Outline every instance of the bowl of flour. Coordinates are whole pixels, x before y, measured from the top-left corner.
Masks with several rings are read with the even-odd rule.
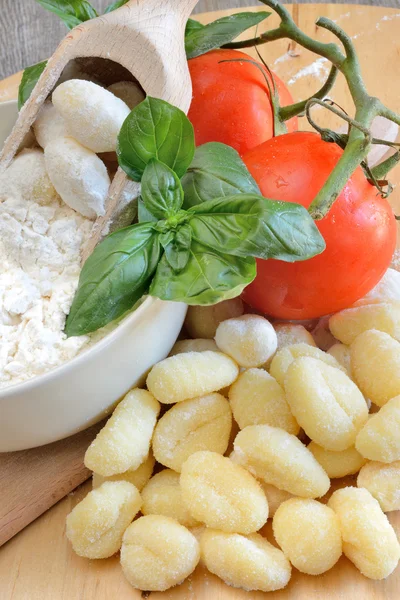
[[[105,416],[128,390],[141,381],[151,366],[166,356],[174,343],[184,320],[186,306],[180,303],[164,302],[154,298],[146,298],[141,305],[118,324],[87,336],[67,338],[63,331],[66,319],[79,280],[81,253],[90,236],[93,222],[66,205],[48,183],[41,149],[28,148],[21,151],[13,163],[0,177],[0,452],[19,450],[45,444],[61,439],[88,427]],[[0,104],[0,148],[11,129],[17,115],[16,101]]]

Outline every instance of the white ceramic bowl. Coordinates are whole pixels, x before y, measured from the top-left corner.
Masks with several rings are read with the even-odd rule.
[[[151,366],[166,356],[173,345],[182,326],[186,311],[186,305],[181,303],[165,302],[149,296],[138,309],[123,320],[119,326],[91,348],[67,363],[41,376],[0,391],[0,452],[14,451],[38,446],[61,439],[86,428],[100,420],[111,411],[116,402],[132,387],[141,383]],[[12,127],[17,115],[17,102],[0,103],[0,149]]]

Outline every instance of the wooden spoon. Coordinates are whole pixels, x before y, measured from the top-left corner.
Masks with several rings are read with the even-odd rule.
[[[29,99],[21,110],[17,121],[0,155],[0,172],[8,166],[17,152],[24,137],[34,122],[41,107],[51,92],[69,62],[76,59],[106,59],[101,62],[107,65],[109,71],[121,70],[130,73],[139,83],[146,94],[163,99],[187,112],[190,105],[192,90],[184,47],[184,33],[187,20],[199,0],[129,0],[125,5],[113,12],[81,24],[72,30],[62,41],[48,63]],[[91,253],[101,237],[104,225],[111,220],[127,182],[127,176],[119,168],[110,187],[106,213],[103,217],[98,218],[93,228],[92,237],[85,251],[84,260]],[[88,67],[98,73],[99,62],[90,60]],[[136,184],[137,194],[140,187]]]

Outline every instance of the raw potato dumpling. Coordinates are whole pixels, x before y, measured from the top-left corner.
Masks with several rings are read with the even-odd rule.
[[[269,507],[269,517],[273,517],[281,504],[286,501],[293,497],[293,495],[286,491],[280,489],[273,485],[267,483],[263,481],[260,481],[261,486],[267,498]]]
[[[131,524],[125,532],[121,549],[121,564],[124,575],[134,588],[146,591],[164,591],[180,583],[194,571],[200,559],[199,543],[191,532],[176,521],[168,517],[157,515],[148,515],[138,519]]]
[[[372,461],[363,466],[357,478],[357,486],[361,488],[366,488],[379,503],[384,512],[400,510],[400,461],[396,461],[392,463],[388,464]]]
[[[351,367],[351,354],[350,347],[344,344],[340,343],[336,343],[330,347],[327,353],[336,359],[339,364],[343,367],[350,378],[352,378]]]
[[[33,128],[37,142],[44,150],[50,141],[51,142],[59,138],[70,137],[64,120],[50,101],[47,101],[42,107],[33,125]]]
[[[160,409],[160,405],[147,390],[135,389],[129,392],[119,404],[110,418],[87,449],[84,462],[87,468],[103,476],[108,476],[123,473],[128,470],[134,470],[138,468],[148,455],[153,432]]]
[[[265,424],[281,428],[295,435],[299,433],[300,428],[292,414],[286,400],[284,391],[277,381],[263,369],[252,368],[244,371],[232,385],[229,391],[229,399],[235,419],[241,429],[249,425]]]
[[[328,506],[333,509],[338,516],[343,540],[343,553],[351,560],[364,576],[376,580],[380,580],[389,576],[397,566],[400,556],[400,546],[395,533],[386,516],[382,511],[377,500],[366,489],[350,487],[346,487],[335,491],[328,502]]]
[[[316,459],[326,472],[331,479],[345,477],[345,476],[357,473],[366,462],[366,459],[352,446],[345,450],[337,452],[325,449],[312,441],[307,447],[312,453]]]
[[[227,449],[232,425],[232,416],[229,403],[221,394],[216,393],[191,399],[177,404],[165,413],[158,422],[153,435],[153,451],[158,462],[180,473],[183,464],[191,454],[203,450],[208,450],[224,454]]]
[[[133,470],[128,470],[122,473],[106,477],[93,473],[92,483],[94,488],[98,487],[105,481],[127,481],[133,484],[140,492],[146,484],[151,478],[155,463],[155,459],[151,451],[148,456],[138,468]]]
[[[355,302],[353,306],[360,306],[374,304],[384,302],[400,302],[400,272],[399,272],[392,268],[388,268],[382,278],[378,283],[367,295]]]
[[[328,490],[331,484],[328,476],[309,450],[302,444],[298,438],[281,429],[272,427],[268,425],[256,425],[247,427],[238,433],[234,443],[235,460],[258,478],[294,495],[309,498],[322,497]]]
[[[356,448],[364,457],[370,460],[386,463],[390,463],[400,459],[400,395],[386,403],[377,413],[372,415],[359,433],[356,440]]]
[[[140,509],[142,501],[138,490],[130,483],[124,481],[104,482],[100,487],[90,492],[72,511],[68,516],[66,522],[66,534],[73,547],[74,551],[80,556],[92,559],[97,559],[110,557],[120,549],[124,532]]]
[[[219,350],[214,340],[203,338],[198,338],[194,339],[181,340],[177,341],[170,352],[169,356],[175,356],[173,355],[189,352],[199,352],[211,350],[212,351],[218,352]]]
[[[222,322],[218,325],[215,336],[215,340],[220,350],[232,357],[240,366],[247,368],[261,366],[273,356],[277,348],[277,336],[273,327],[267,319],[258,315],[247,314],[239,317],[229,319]]]
[[[137,83],[130,81],[123,81],[112,84],[108,87],[108,91],[124,102],[129,108],[131,110],[138,104],[145,99],[145,94],[141,87]]]
[[[170,469],[165,469],[152,477],[145,487],[142,492],[143,505],[141,511],[144,515],[153,514],[161,515],[173,518],[186,527],[198,527],[198,522],[190,514],[183,500],[180,485],[180,474]]]
[[[352,343],[359,334],[372,329],[384,332],[390,335],[397,340],[400,341],[400,302],[394,303],[387,302],[346,309],[337,313],[330,318],[329,325],[332,334],[341,342],[348,345]]]
[[[105,204],[110,184],[110,179],[105,165],[97,155],[83,146],[72,138],[58,138],[48,143],[45,149],[45,164],[50,179],[57,192],[66,204],[84,216],[93,219],[105,213]]]
[[[277,510],[273,519],[273,530],[275,538],[285,555],[296,568],[301,572],[313,575],[319,575],[331,569],[339,559],[342,553],[342,541],[338,518],[333,510],[327,506],[312,499],[293,498],[281,504]]]
[[[352,374],[356,383],[365,396],[375,404],[381,407],[392,398],[400,394],[400,343],[386,333],[375,330],[368,330],[358,336],[351,345],[351,362]]]
[[[0,202],[6,200],[10,197],[20,198],[26,202],[33,201],[44,206],[49,204],[58,199],[58,195],[50,179],[46,169],[44,154],[41,149],[25,149],[20,152],[5,171],[0,176]]]
[[[169,404],[180,402],[192,398],[212,393],[232,384],[239,374],[239,369],[236,363],[229,357],[219,352],[206,351],[202,352],[188,352],[169,357],[154,365],[147,378],[147,386],[150,392],[162,403]]]
[[[227,533],[207,528],[202,534],[200,539],[201,555],[202,560],[209,571],[219,577],[228,585],[248,591],[258,591],[267,592],[281,589],[285,587],[291,578],[291,567],[289,562],[282,552],[271,544],[257,532],[246,536],[233,533]]]
[[[277,352],[272,360],[270,367],[270,373],[278,382],[283,387],[284,385],[285,377],[289,367],[294,360],[301,357],[311,357],[322,361],[329,365],[340,369],[341,367],[334,357],[317,348],[305,343],[298,343],[283,348]]]
[[[217,453],[204,451],[192,454],[183,465],[180,480],[182,495],[184,501],[192,516],[209,527],[229,532],[246,533],[251,533],[256,531],[264,525],[268,517],[268,504],[265,495],[258,482],[243,468]]]
[[[317,359],[309,357],[301,357],[293,361],[289,367],[285,379],[285,386],[286,398],[292,413],[307,435],[315,442],[328,450],[339,451],[344,450],[354,445],[357,434],[368,419],[368,408],[364,398],[360,391],[354,383],[344,372]]]
[[[189,306],[184,326],[189,334],[192,338],[202,338],[213,339],[217,328],[221,321],[234,317],[238,317],[244,313],[244,309],[243,304],[240,298],[234,298],[232,299],[223,301],[211,306]]]
[[[73,79],[63,83],[56,88],[52,95],[52,101],[60,115],[64,118],[70,135],[84,146],[95,153],[102,152],[111,152],[116,150],[117,142],[117,137],[123,123],[130,112],[129,107],[113,94],[95,83],[88,81]]]

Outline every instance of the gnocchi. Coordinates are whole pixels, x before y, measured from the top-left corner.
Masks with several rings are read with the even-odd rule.
[[[181,340],[177,341],[170,352],[169,356],[189,352],[200,352],[209,350],[217,352],[219,351],[217,346],[214,340],[203,338],[193,339]]]
[[[92,482],[93,488],[97,488],[105,481],[119,481],[121,480],[131,482],[140,492],[151,477],[155,463],[155,459],[152,452],[150,450],[148,456],[140,466],[135,469],[107,477],[94,473],[93,474]]]
[[[332,333],[340,342],[349,345],[354,341],[356,337],[365,331],[373,329],[384,332],[390,335],[395,339],[400,340],[400,302],[394,303],[387,302],[351,308],[341,311],[330,317],[329,326]]]
[[[232,415],[228,401],[221,394],[215,393],[209,395],[191,399],[177,404],[167,411],[158,422],[154,432],[153,441],[153,451],[158,462],[176,471],[180,472],[183,464],[191,454],[201,450],[208,450],[224,454],[228,446],[232,424]]]
[[[226,320],[220,323],[217,328],[215,336],[216,343],[220,350],[232,357],[240,366],[247,368],[260,366],[273,356],[277,348],[277,335],[271,323],[266,319],[258,315],[250,314],[246,314],[239,317]]]
[[[355,302],[353,306],[360,306],[374,304],[384,302],[400,302],[400,273],[396,270],[392,268],[388,268],[382,278],[378,283],[367,295]]]
[[[366,462],[366,459],[352,446],[344,450],[336,452],[324,448],[312,441],[307,447],[312,453],[316,459],[331,479],[340,478],[349,475],[357,473]]]
[[[80,556],[93,559],[106,558],[116,553],[120,548],[124,532],[141,508],[141,498],[139,492],[131,483],[124,481],[115,481],[111,482],[105,482],[98,488],[92,491],[78,504],[74,508],[67,518],[66,525],[66,534],[73,547],[74,551]]]
[[[127,394],[114,411],[110,418],[86,451],[84,462],[87,468],[105,477],[137,469],[148,455],[152,436],[158,414],[161,406],[147,390],[135,389]]]
[[[219,529],[226,532],[245,533],[251,533],[256,531],[264,525],[268,517],[268,503],[264,493],[259,484],[246,470],[230,461],[230,459],[213,452],[203,451],[191,455],[183,465],[181,473],[180,482],[183,499],[190,513],[196,520],[205,523],[207,527]]]
[[[113,94],[95,83],[83,80],[73,79],[64,82],[55,89],[52,95],[52,101],[58,112],[64,120],[71,136],[86,148],[96,153],[116,151],[117,138],[122,125],[131,110],[123,101]]]
[[[347,487],[334,491],[327,505],[334,510],[338,517],[343,541],[343,552],[366,577],[377,580],[383,579],[390,575],[397,566],[400,556],[400,546],[395,533],[386,516],[382,511],[377,500],[366,489]]]
[[[226,300],[211,306],[189,306],[184,325],[187,331],[192,338],[202,338],[213,339],[216,333],[216,329],[221,322],[227,319],[241,316],[244,312],[242,300],[238,297],[232,299]]]
[[[343,372],[317,359],[309,357],[302,357],[293,361],[288,369],[285,380],[286,399],[294,416],[307,435],[318,444],[329,450],[339,451],[347,449],[354,444],[358,432],[368,419],[368,407],[362,394],[350,378]]]
[[[208,570],[218,576],[228,585],[248,591],[260,591],[267,592],[281,589],[287,585],[291,576],[291,566],[284,554],[258,533],[254,533],[246,536],[235,533],[228,533],[211,529],[206,529],[200,538],[201,558]]]
[[[50,180],[58,194],[66,204],[84,216],[93,219],[105,213],[105,204],[110,184],[110,179],[105,165],[97,155],[70,137],[52,139],[46,146],[44,153],[46,167]]]
[[[147,515],[136,520],[125,531],[122,544],[120,561],[124,575],[134,588],[147,591],[164,591],[180,583],[195,570],[200,558],[199,543],[190,531],[171,518],[159,515]]]
[[[378,406],[382,406],[390,399],[400,394],[400,343],[386,333],[375,330],[368,330],[358,336],[351,345],[351,367],[354,380],[365,396]]]
[[[274,326],[277,335],[278,349],[282,349],[283,347],[290,346],[294,344],[303,343],[316,347],[316,344],[312,335],[303,325],[290,323],[279,323]]]
[[[294,495],[309,498],[314,498],[322,496],[327,492],[330,486],[330,480],[326,473],[308,449],[301,443],[299,439],[283,430],[266,425],[256,425],[247,427],[238,433],[234,443],[234,448],[236,460],[258,478]]]
[[[357,480],[357,486],[368,490],[371,494],[379,503],[384,512],[400,510],[400,460],[388,464],[372,461],[363,466],[359,473]]]
[[[161,402],[167,404],[175,403],[215,392],[233,383],[239,374],[238,365],[229,357],[219,352],[205,351],[203,352],[189,352],[169,357],[158,363],[152,368],[147,378],[147,386],[150,392]]]
[[[44,149],[51,142],[59,138],[64,138],[69,136],[65,121],[59,114],[57,110],[52,103],[48,101],[42,107],[33,125],[34,134],[39,145]]]
[[[351,354],[350,347],[344,344],[340,343],[336,343],[328,349],[327,353],[335,358],[338,363],[342,366],[349,377],[352,378],[351,367]]]
[[[268,503],[269,507],[269,517],[273,517],[277,510],[280,505],[287,500],[288,500],[294,496],[286,491],[282,490],[271,484],[269,484],[263,481],[260,481],[263,490],[267,498]]]
[[[285,378],[288,368],[295,359],[302,357],[311,357],[320,360],[333,367],[341,368],[339,364],[334,357],[317,348],[305,343],[298,343],[283,348],[276,353],[271,363],[269,372],[278,382],[282,387],[284,386]]]
[[[299,426],[291,412],[283,390],[276,380],[263,369],[252,368],[244,371],[232,385],[229,391],[229,399],[233,414],[236,421],[241,429],[249,425],[266,424],[283,429],[295,435],[299,433]]]
[[[143,515],[154,514],[162,515],[173,518],[181,524],[187,527],[194,527],[198,526],[198,522],[192,517],[183,501],[180,486],[180,474],[170,469],[166,469],[153,476],[144,488],[142,492],[143,505],[141,510]]]
[[[372,415],[359,433],[356,440],[356,448],[364,457],[370,460],[386,463],[390,463],[400,459],[400,396],[397,396],[385,404],[377,413]]]
[[[342,540],[338,517],[331,508],[313,499],[293,498],[281,504],[277,510],[273,519],[273,531],[275,538],[285,555],[296,568],[301,572],[313,575],[319,575],[331,569],[339,559],[342,553]]]

